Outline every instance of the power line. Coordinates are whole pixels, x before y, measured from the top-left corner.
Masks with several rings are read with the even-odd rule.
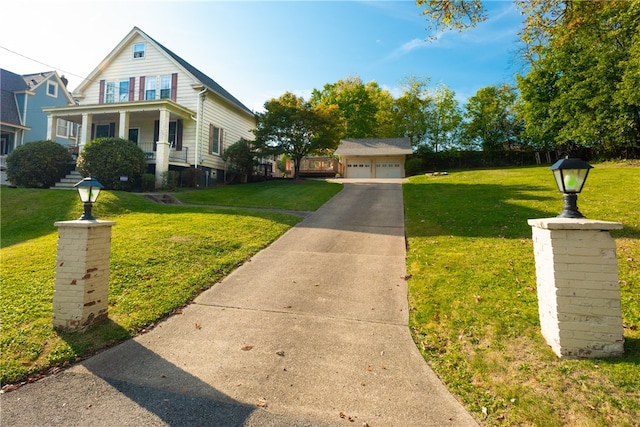
[[[0,46],[0,48],[1,48],[9,52],[29,60],[45,66],[51,69],[58,70],[66,74],[85,80],[85,77],[76,74],[62,69],[61,68],[50,65],[43,62],[27,56],[18,52],[12,50],[3,46]]]

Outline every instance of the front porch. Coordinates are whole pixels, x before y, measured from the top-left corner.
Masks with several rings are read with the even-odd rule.
[[[189,152],[189,147],[183,145],[184,134],[188,134],[188,140],[195,140],[196,113],[169,99],[160,100],[58,107],[43,109],[49,114],[48,125],[48,138],[55,141],[55,131],[58,119],[62,119],[79,124],[78,137],[80,152],[86,143],[96,138],[105,137],[117,137],[135,142],[145,153],[148,163],[155,165],[156,186],[162,185],[163,174],[169,170],[169,166],[189,167],[191,163],[197,163],[193,152]]]

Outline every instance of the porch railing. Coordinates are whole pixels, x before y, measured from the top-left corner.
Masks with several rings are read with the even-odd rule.
[[[176,150],[175,145],[171,144],[169,152],[169,161],[185,163],[188,163],[188,147],[183,147],[182,150]],[[154,143],[139,143],[140,148],[144,151],[147,160],[156,160],[156,152],[154,148]]]

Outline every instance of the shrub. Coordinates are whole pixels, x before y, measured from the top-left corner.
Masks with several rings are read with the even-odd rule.
[[[204,175],[204,171],[202,169],[198,169],[191,167],[186,169],[182,172],[183,180],[183,186],[194,188],[196,188],[202,179]]]
[[[176,190],[179,184],[180,174],[179,172],[170,170],[170,171],[163,172],[162,177],[163,184],[162,185],[162,189],[166,191],[172,191]]]
[[[100,182],[106,189],[117,190],[130,190],[141,182],[142,176],[146,170],[146,163],[144,151],[134,143],[123,139],[110,137],[94,139],[88,143],[78,157],[77,168],[84,176],[91,176]],[[124,176],[128,177],[125,182],[120,179]]]
[[[406,159],[405,166],[405,171],[407,176],[411,176],[420,174],[423,170],[422,160],[419,158],[413,157],[411,157]]]
[[[63,178],[70,169],[73,159],[67,148],[53,141],[46,140],[44,141],[34,141],[17,147],[6,157],[7,167],[7,176],[10,182],[18,186],[37,188],[47,188],[52,186],[62,178]]]
[[[146,173],[142,175],[142,187],[143,191],[147,192],[151,192],[155,190],[155,174]]]

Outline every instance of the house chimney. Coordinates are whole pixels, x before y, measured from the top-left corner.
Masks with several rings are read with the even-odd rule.
[[[63,74],[60,78],[66,89],[68,82],[68,80]]]

